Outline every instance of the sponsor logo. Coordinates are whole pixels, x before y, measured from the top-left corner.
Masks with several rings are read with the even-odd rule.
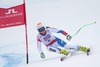
[[[8,9],[7,12],[4,13],[4,15],[0,16],[1,19],[6,18],[10,18],[23,15],[23,13],[21,12],[19,12],[14,9]]]
[[[9,9],[7,13],[4,14],[6,14],[17,13],[19,12],[14,10],[16,9]]]
[[[47,34],[44,38],[44,40],[50,42],[51,35]]]

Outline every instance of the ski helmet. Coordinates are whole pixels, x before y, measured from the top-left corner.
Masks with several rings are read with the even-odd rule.
[[[37,28],[38,32],[41,32],[45,30],[45,28],[40,21],[37,25]]]

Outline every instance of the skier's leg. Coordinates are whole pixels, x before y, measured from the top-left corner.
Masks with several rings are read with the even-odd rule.
[[[80,48],[80,46],[76,45],[71,45],[65,44],[64,48],[71,50],[78,51]]]
[[[60,46],[66,49],[71,50],[76,50],[74,51],[79,50],[79,46],[69,45],[64,41],[56,37],[57,42],[59,45]]]
[[[84,46],[74,45],[67,45],[67,43],[64,47],[64,48],[69,49],[71,49],[77,51],[89,52],[90,50],[90,48]]]
[[[88,48],[83,46],[75,45],[69,45],[64,41],[56,37],[57,42],[60,46],[65,48],[69,50],[81,51],[85,52],[89,52],[91,50]]]
[[[88,48],[83,46],[75,45],[69,45],[64,41],[56,37],[57,42],[59,45],[60,46],[70,50],[81,51],[85,52],[89,52],[91,50]]]
[[[58,53],[59,54],[68,55],[69,51],[65,49],[57,48],[59,47],[48,46],[47,49],[52,52]]]

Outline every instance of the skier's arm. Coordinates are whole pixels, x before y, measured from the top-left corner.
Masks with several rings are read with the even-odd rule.
[[[40,54],[44,52],[42,50],[41,47],[41,41],[37,36],[37,47]]]
[[[71,36],[66,32],[62,30],[60,30],[56,33],[61,33],[66,36],[66,39],[70,41],[72,38],[72,36]]]
[[[45,54],[43,52],[41,48],[41,41],[37,36],[37,47],[41,57],[42,58],[44,59],[45,58]]]
[[[59,30],[55,28],[49,28],[51,32],[60,33],[66,36],[66,39],[70,41],[72,38],[72,36],[71,36],[66,32],[63,30]]]
[[[59,30],[55,28],[52,28],[48,27],[48,29],[52,32],[56,33],[60,33],[66,36],[68,33],[63,30]]]
[[[57,33],[60,33],[66,36],[68,33],[63,30],[58,30]]]

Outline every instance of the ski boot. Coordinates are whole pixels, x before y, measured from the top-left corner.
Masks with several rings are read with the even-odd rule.
[[[60,54],[62,54],[66,56],[69,54],[69,51],[65,50],[66,49],[61,49],[60,52]]]
[[[65,57],[68,56],[69,53],[70,52],[65,49],[61,49],[60,52],[60,54],[66,55],[60,58],[60,61],[62,61],[67,58]]]
[[[90,48],[84,47],[85,46],[80,46],[80,51],[86,52],[87,54],[88,56],[90,52]]]

